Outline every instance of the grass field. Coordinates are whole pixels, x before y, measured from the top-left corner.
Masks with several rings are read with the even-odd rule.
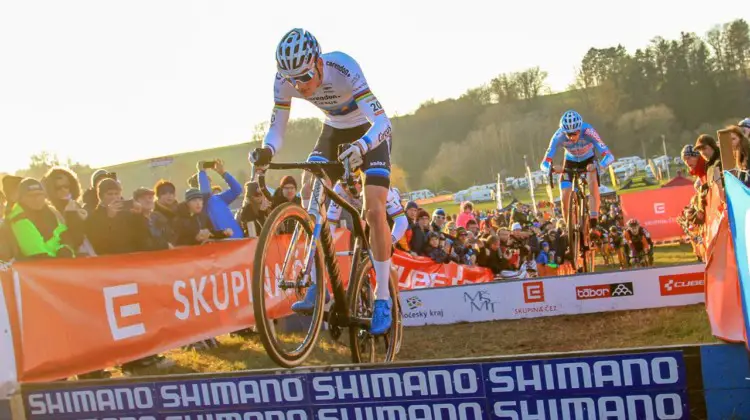
[[[404,341],[399,360],[415,360],[566,351],[716,342],[711,333],[703,304],[684,307],[603,313],[466,324],[406,328]],[[218,338],[220,344],[219,348],[208,350],[174,350],[164,355],[176,363],[172,368],[159,370],[150,368],[137,371],[138,375],[161,375],[173,373],[219,372],[276,367],[266,355],[258,337],[246,339],[227,335]],[[338,342],[332,342],[325,331],[317,348],[306,365],[342,364],[351,361],[346,333]],[[657,247],[655,251],[655,265],[665,265],[694,262],[689,245]],[[614,267],[599,267],[598,271],[617,269]]]

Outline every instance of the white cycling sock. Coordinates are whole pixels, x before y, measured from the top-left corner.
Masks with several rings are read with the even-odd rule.
[[[390,299],[390,291],[389,287],[391,259],[384,261],[373,261],[373,265],[376,273],[376,286],[375,293],[376,299]]]
[[[308,198],[309,199],[302,198],[301,201],[302,207],[306,210],[307,210],[309,205],[310,199]]]

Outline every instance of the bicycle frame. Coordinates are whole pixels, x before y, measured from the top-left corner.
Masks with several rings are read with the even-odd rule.
[[[307,211],[314,219],[313,235],[310,242],[311,246],[306,251],[303,267],[303,278],[308,280],[306,285],[310,284],[311,267],[314,267],[314,260],[317,247],[312,245],[320,241],[329,252],[324,256],[331,269],[329,275],[334,296],[334,311],[348,321],[350,326],[352,322],[369,326],[371,320],[352,317],[346,297],[346,290],[341,281],[340,270],[334,245],[329,231],[322,229],[326,221],[325,201],[326,196],[352,215],[355,239],[354,248],[348,254],[352,256],[349,279],[349,285],[354,281],[361,255],[368,255],[372,260],[372,254],[365,226],[361,212],[334,191],[325,181],[330,181],[323,170],[327,168],[339,168],[343,165],[345,170],[344,181],[349,189],[353,190],[352,176],[348,163],[330,162],[306,162],[302,163],[270,163],[266,169],[253,169],[252,179],[257,175],[258,182],[260,189],[266,198],[271,200],[272,196],[265,182],[265,170],[282,170],[301,169],[309,172],[315,177],[311,198]],[[296,227],[284,261],[284,268],[289,260],[298,238],[298,227]]]

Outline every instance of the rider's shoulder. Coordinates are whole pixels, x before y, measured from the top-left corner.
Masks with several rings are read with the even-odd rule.
[[[359,71],[359,66],[356,60],[346,53],[338,51],[333,51],[321,55],[324,66],[332,68],[347,77],[352,77],[352,73]]]
[[[582,122],[581,130],[585,133],[591,132],[592,130],[595,131],[595,129],[593,125],[587,122]]]

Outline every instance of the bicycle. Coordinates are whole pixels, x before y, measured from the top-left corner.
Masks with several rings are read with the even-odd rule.
[[[391,274],[390,286],[393,327],[383,336],[372,336],[369,331],[374,301],[374,271],[368,238],[369,230],[362,213],[333,191],[324,170],[345,168],[343,180],[350,192],[356,196],[356,191],[348,162],[305,162],[301,163],[271,163],[264,169],[253,167],[261,191],[268,199],[272,197],[265,181],[266,170],[285,170],[302,169],[314,175],[311,200],[307,210],[293,201],[279,206],[269,215],[259,235],[253,267],[252,291],[253,307],[258,332],[268,356],[280,366],[289,368],[301,365],[314,349],[325,319],[332,337],[337,340],[346,327],[349,331],[352,359],[353,363],[376,362],[376,347],[381,339],[385,345],[384,363],[393,361],[400,348],[403,333],[397,281]],[[281,292],[292,291],[296,302],[313,283],[317,284],[314,308],[302,343],[291,349],[284,347],[288,338],[280,337],[276,332],[275,319],[284,315],[276,308],[280,305],[275,297]],[[352,257],[348,285],[342,284],[338,257],[326,217],[325,205],[327,197],[352,214],[354,243],[352,250],[342,253]],[[327,311],[323,307],[329,278],[333,293],[333,301]],[[275,256],[284,256],[280,263],[274,261]],[[300,240],[301,235],[307,235],[308,240]]]
[[[565,217],[567,231],[570,251],[574,269],[578,272],[594,272],[594,254],[590,246],[590,236],[589,238],[590,227],[588,201],[586,194],[588,183],[586,175],[589,172],[585,169],[581,169],[564,167],[559,173],[571,175],[571,186],[572,190],[568,200],[568,213]],[[553,169],[552,164],[548,174],[550,188],[554,186],[552,177]]]

